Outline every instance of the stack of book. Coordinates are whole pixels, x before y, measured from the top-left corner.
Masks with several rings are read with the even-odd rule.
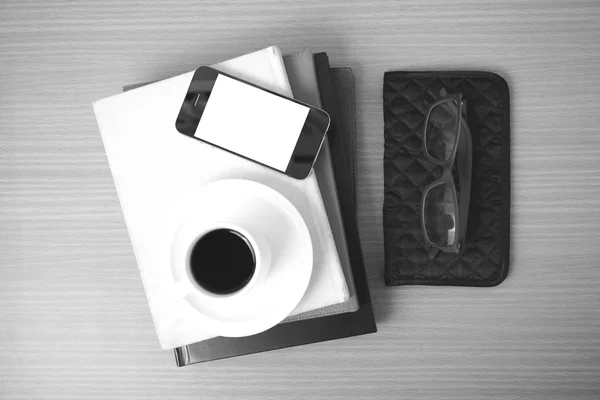
[[[126,86],[123,93],[94,103],[94,108],[134,249],[158,335],[163,348],[173,348],[177,365],[181,366],[217,359],[375,332],[376,328],[373,316],[356,220],[355,195],[355,158],[354,83],[351,68],[330,68],[327,54],[308,51],[283,56],[277,47],[270,47],[212,66],[218,70],[283,95],[323,109],[329,113],[331,121],[326,140],[315,163],[313,174],[302,180],[293,180],[281,174],[263,173],[264,167],[230,155],[223,156],[212,151],[201,156],[191,154],[189,164],[179,161],[190,152],[171,143],[161,146],[160,156],[149,146],[139,145],[153,140],[151,135],[165,135],[160,122],[148,110],[174,110],[182,104],[171,100],[169,89],[175,79],[189,79],[184,75],[153,83],[142,83]],[[168,194],[181,193],[183,184],[201,185],[231,175],[261,182],[275,189],[292,201],[306,222],[312,239],[314,256],[311,280],[302,300],[287,318],[273,328],[253,336],[233,338],[213,336],[194,323],[193,315],[160,307],[160,282],[166,279],[168,246],[172,228],[167,221],[174,204]],[[166,164],[170,165],[170,173],[159,167]],[[186,331],[186,335],[173,335],[175,327],[178,333]],[[190,146],[189,141],[183,141],[181,146]],[[178,161],[168,164],[169,157]]]

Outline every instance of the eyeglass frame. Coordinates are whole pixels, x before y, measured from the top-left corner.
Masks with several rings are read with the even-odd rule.
[[[472,165],[472,137],[466,119],[466,99],[459,93],[448,95],[432,104],[428,110],[423,129],[423,151],[426,158],[431,162],[444,168],[442,176],[431,183],[424,189],[421,201],[421,222],[424,239],[430,247],[429,258],[433,258],[440,250],[447,253],[458,253],[463,246],[466,238],[466,230],[468,219],[470,196]],[[452,195],[454,199],[454,219],[455,239],[452,245],[445,245],[441,246],[434,243],[428,238],[425,222],[425,201],[429,192],[435,187],[443,184],[450,184]],[[447,161],[439,160],[430,155],[427,149],[427,128],[431,113],[435,107],[449,101],[455,101],[458,106],[457,131],[457,136],[452,154]],[[456,159],[460,147],[462,156],[458,157],[458,171],[461,197],[457,196],[456,186],[453,178],[452,167]]]

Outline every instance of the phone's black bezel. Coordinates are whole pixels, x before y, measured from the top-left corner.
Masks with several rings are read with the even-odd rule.
[[[187,91],[175,123],[177,131],[185,135],[209,144],[251,161],[261,164],[268,168],[284,173],[289,176],[298,179],[304,179],[309,175],[321,147],[330,124],[330,118],[326,111],[266,89],[210,67],[202,66],[196,70]],[[281,171],[268,165],[264,164],[228,149],[194,136],[203,111],[193,115],[185,111],[186,104],[197,97],[198,91],[194,90],[194,86],[202,86],[202,91],[208,91],[208,97],[205,101],[210,98],[210,92],[219,74],[223,75],[277,96],[309,108],[309,112],[289,162],[285,171]],[[198,85],[199,82],[211,81],[212,85]]]

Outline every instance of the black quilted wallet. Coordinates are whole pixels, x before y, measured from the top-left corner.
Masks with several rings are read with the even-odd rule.
[[[495,286],[502,282],[508,274],[510,235],[510,117],[509,92],[507,82],[496,74],[484,72],[386,72],[384,78],[383,94],[385,147],[384,156],[384,204],[383,209],[385,256],[385,281],[387,286],[410,284],[471,286]],[[422,131],[429,106],[444,93],[462,93],[467,101],[467,122],[470,128],[473,142],[473,162],[470,205],[465,245],[459,254],[438,252],[432,260],[427,257],[428,248],[422,233],[420,210],[422,193],[426,186],[441,176],[442,168],[425,159],[422,148]]]

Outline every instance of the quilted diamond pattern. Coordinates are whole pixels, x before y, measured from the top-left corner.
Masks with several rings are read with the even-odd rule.
[[[479,72],[450,72],[446,73],[424,72],[389,72],[385,74],[383,91],[385,148],[384,153],[384,205],[383,209],[385,254],[385,285],[418,284],[476,286],[493,286],[499,284],[506,276],[508,270],[510,185],[509,106],[508,86],[504,80],[495,74]],[[429,260],[420,222],[420,204],[422,193],[426,186],[441,175],[442,169],[424,158],[422,147],[422,130],[429,105],[438,99],[442,88],[449,93],[463,93],[467,101],[467,118],[473,141],[473,167],[469,219],[466,244],[460,256],[439,252],[433,260]]]

